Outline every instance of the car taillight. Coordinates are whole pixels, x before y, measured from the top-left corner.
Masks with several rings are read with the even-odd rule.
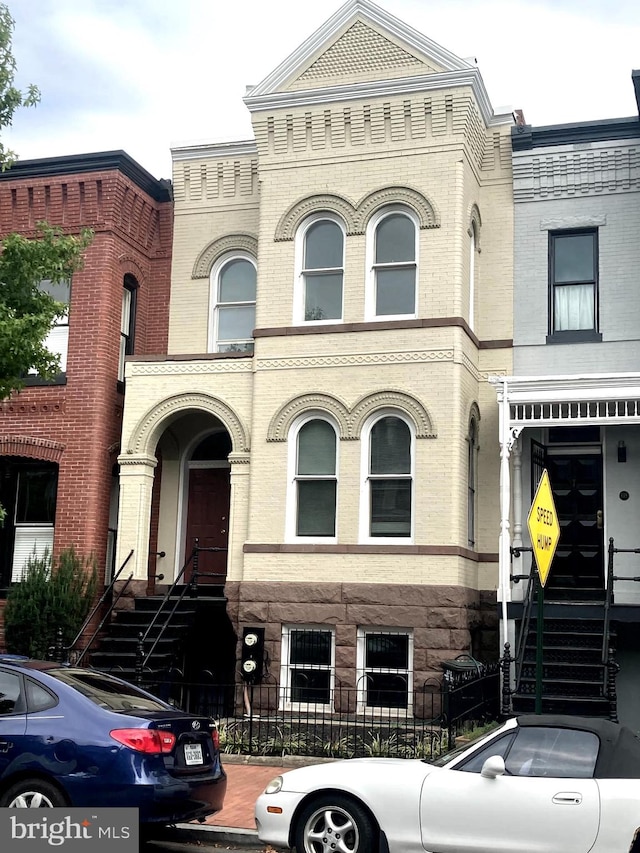
[[[217,750],[219,749],[219,733],[217,729],[218,728],[214,729],[213,729],[211,733],[214,749]]]
[[[149,754],[165,754],[171,752],[175,744],[176,739],[175,735],[170,732],[160,731],[153,729],[129,728],[131,729],[116,729],[109,732],[112,738],[122,744],[138,752]]]

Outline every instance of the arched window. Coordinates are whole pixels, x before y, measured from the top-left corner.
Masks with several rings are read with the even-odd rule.
[[[467,472],[468,492],[467,508],[468,520],[468,544],[471,548],[475,547],[476,541],[476,465],[477,443],[477,427],[475,419],[471,418],[467,440],[468,446]]]
[[[373,217],[369,224],[367,241],[370,273],[367,314],[372,318],[395,317],[413,317],[416,313],[417,249],[418,226],[414,214],[401,207],[386,208]]]
[[[370,422],[369,429],[365,429],[363,445],[367,450],[365,481],[363,488],[361,538],[373,540],[407,538],[412,537],[413,519],[413,455],[414,433],[407,421],[394,414],[386,414]]]
[[[245,253],[238,252],[226,254],[215,263],[211,275],[211,295],[212,313],[210,327],[210,350],[218,352],[253,352],[253,333],[255,322],[256,298],[256,268],[254,259]]]
[[[475,223],[472,223],[469,232],[470,241],[469,244],[469,312],[468,316],[470,329],[473,331],[475,322],[475,289],[477,238]]]
[[[326,419],[311,417],[298,422],[292,431],[290,467],[292,474],[290,481],[291,494],[289,504],[289,538],[334,538],[336,534],[337,480],[337,435],[334,426]]]
[[[295,322],[331,322],[340,321],[343,316],[344,229],[338,219],[325,214],[318,214],[306,220],[299,234],[297,245],[298,286],[295,301]]]
[[[121,316],[120,349],[118,375],[118,379],[121,383],[124,379],[124,368],[126,356],[134,354],[134,338],[137,295],[138,283],[134,276],[128,274],[124,276],[122,293]]]

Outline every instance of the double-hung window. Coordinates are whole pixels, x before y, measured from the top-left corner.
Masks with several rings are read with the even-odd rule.
[[[45,348],[55,355],[59,356],[60,362],[60,373],[66,373],[68,348],[69,326],[70,282],[67,280],[56,282],[44,278],[39,284],[39,289],[48,294],[56,301],[67,307],[63,314],[55,319],[53,324],[44,341]],[[28,372],[34,376],[37,372],[32,369]]]
[[[394,541],[402,538],[407,539],[412,536],[413,502],[413,430],[404,419],[388,413],[369,423],[368,436],[365,431],[363,445],[367,452],[364,487],[362,492],[361,523],[361,539],[378,542],[383,539]]]
[[[413,637],[411,631],[405,630],[378,628],[359,628],[357,639],[357,666],[358,704],[360,712],[370,709],[401,709],[411,713],[413,692],[412,672],[413,666]]]
[[[414,216],[404,209],[395,207],[384,210],[373,218],[368,229],[368,250],[370,257],[371,282],[369,288],[367,313],[371,318],[396,317],[413,317],[416,313],[417,249],[417,224]]]
[[[14,513],[14,547],[11,580],[15,582],[21,580],[29,557],[34,554],[41,555],[47,550],[51,551],[53,546],[58,480],[58,466],[52,463],[41,462],[18,465],[17,474]]]
[[[319,705],[332,707],[333,701],[335,654],[335,636],[332,628],[308,626],[283,626],[282,649],[282,666],[281,679],[282,703],[284,708]]]
[[[294,457],[290,462],[293,472],[291,484],[292,492],[289,514],[291,520],[288,538],[332,538],[336,536],[337,472],[337,436],[333,425],[324,419],[312,417],[299,423],[292,431]]]
[[[468,544],[470,548],[474,548],[476,543],[476,462],[477,440],[477,428],[475,419],[471,419],[469,429],[467,440],[467,452],[468,456],[467,463],[467,503],[468,525]]]
[[[566,231],[549,233],[550,322],[550,337],[560,340],[592,340],[596,338],[598,327],[598,233],[596,229],[587,229],[579,231]]]
[[[338,221],[320,213],[306,221],[301,234],[300,288],[297,299],[298,307],[296,311],[299,320],[306,322],[341,321],[343,314],[344,231]]]
[[[118,373],[118,381],[123,383],[124,377],[125,357],[134,353],[134,338],[137,292],[137,281],[133,276],[125,275],[122,291],[119,364]]]
[[[210,343],[210,350],[217,352],[252,352],[254,347],[253,332],[255,326],[256,304],[256,267],[252,258],[242,253],[232,253],[223,257],[214,265],[211,275],[211,301],[212,309]]]

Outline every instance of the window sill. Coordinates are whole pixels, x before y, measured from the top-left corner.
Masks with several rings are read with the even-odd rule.
[[[23,378],[25,387],[44,386],[66,385],[67,381],[67,377],[65,372],[64,371],[51,380],[47,380],[36,374],[30,374]]]
[[[563,344],[586,343],[594,343],[602,341],[602,334],[593,330],[572,330],[557,332],[547,335],[546,340],[546,344]]]

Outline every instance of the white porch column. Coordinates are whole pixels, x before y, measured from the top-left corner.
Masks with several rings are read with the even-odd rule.
[[[154,478],[154,472],[157,462],[156,457],[140,454],[123,454],[117,459],[120,466],[120,484],[116,562],[116,572],[133,548],[133,554],[120,579],[124,580],[133,572],[133,581],[147,580],[149,551],[152,493]]]
[[[250,452],[231,452],[228,457],[231,468],[230,473],[230,502],[228,556],[227,563],[227,581],[241,581],[243,574],[243,546],[246,541],[248,533],[249,497]]]
[[[512,508],[513,516],[513,549],[523,546],[522,532],[522,446],[519,438],[513,442],[513,504]],[[510,566],[514,575],[523,573],[524,558],[521,553],[519,557],[514,556]],[[514,597],[518,599],[522,599],[524,584],[521,582],[511,589]]]
[[[504,644],[509,640],[508,629],[507,605],[511,598],[510,576],[511,558],[510,521],[510,445],[511,441],[510,418],[507,379],[501,379],[497,396],[499,408],[500,476],[500,510],[501,514],[500,523],[499,550],[499,584],[498,595],[501,602],[502,615],[501,622],[501,653],[504,648]]]

